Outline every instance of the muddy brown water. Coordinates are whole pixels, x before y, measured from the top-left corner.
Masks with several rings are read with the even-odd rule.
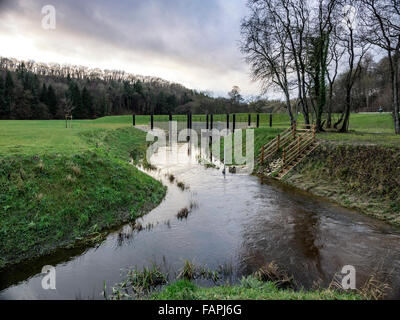
[[[173,278],[187,259],[215,270],[223,266],[232,282],[244,275],[248,275],[267,263],[273,261],[282,266],[293,276],[299,285],[310,288],[316,283],[326,287],[345,265],[353,265],[357,272],[357,286],[361,287],[364,281],[372,274],[378,272],[392,288],[389,298],[400,298],[400,234],[399,230],[353,211],[344,209],[325,200],[269,180],[261,180],[255,176],[222,174],[221,169],[208,169],[194,160],[190,162],[156,164],[159,170],[148,173],[168,186],[166,198],[158,207],[139,220],[145,228],[139,233],[128,224],[109,234],[107,238],[96,247],[61,250],[50,256],[15,266],[0,273],[0,299],[100,299],[105,281],[108,288],[123,279],[124,270],[134,266],[141,268],[155,263],[161,265]],[[40,272],[44,265],[56,266],[56,290],[43,290],[41,284],[43,276]],[[179,210],[195,203],[187,219],[179,220],[175,217]],[[172,184],[165,174],[173,174],[177,180],[185,183],[190,188],[184,191],[178,188],[175,180]],[[178,151],[183,160],[188,155],[186,146]]]

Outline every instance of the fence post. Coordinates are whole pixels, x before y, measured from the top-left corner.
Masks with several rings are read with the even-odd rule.
[[[229,114],[226,114],[226,127],[228,130],[230,126],[229,121]]]
[[[301,138],[302,137],[298,136],[298,153],[297,151],[298,155],[300,155],[301,140]]]
[[[272,112],[269,117],[270,127],[272,127],[273,121],[273,117]]]
[[[316,137],[316,125],[313,125],[312,130],[313,143],[315,143]]]
[[[233,133],[235,131],[236,127],[236,114],[233,114]]]
[[[151,114],[151,130],[155,129],[154,128],[154,114]]]
[[[132,119],[133,123],[133,126],[137,125],[136,124],[135,112],[134,114],[133,112],[133,121]]]
[[[285,167],[286,161],[286,151],[284,147],[283,152],[283,164]]]
[[[169,120],[171,123],[172,119],[172,114],[170,112],[169,116]]]
[[[208,131],[209,127],[209,114],[207,114],[206,117],[206,128]]]
[[[248,125],[250,128],[251,124],[251,114],[248,114]]]
[[[280,148],[280,135],[278,135],[277,138],[277,147],[276,152],[278,152]]]
[[[213,122],[213,114],[211,114],[210,117],[210,131],[211,129],[210,138],[210,144],[212,144],[212,138]],[[212,155],[212,150],[211,153]]]
[[[297,130],[296,125],[294,122],[292,125],[292,131],[293,139],[295,139],[296,135],[296,128]]]
[[[261,152],[261,166],[263,166],[264,162],[264,158],[265,146],[263,146]]]
[[[257,128],[259,128],[260,124],[260,114],[257,114]]]

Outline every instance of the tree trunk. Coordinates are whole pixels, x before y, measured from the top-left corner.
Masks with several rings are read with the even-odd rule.
[[[332,126],[332,109],[333,91],[333,86],[330,82],[329,93],[329,95],[327,107],[327,128],[329,128],[329,130]]]
[[[351,106],[351,88],[348,87],[346,91],[346,102],[344,114],[343,123],[341,128],[339,131],[343,133],[348,132],[350,114]]]
[[[397,50],[394,56],[393,65],[394,63],[393,70],[394,74],[392,75],[393,79],[393,85],[392,83],[393,93],[393,116],[395,132],[396,134],[400,134],[400,126],[399,111],[400,113],[399,106],[399,61],[400,57],[399,50]]]
[[[291,106],[290,97],[288,92],[285,92],[286,102],[286,104],[290,120],[291,125],[293,125],[295,123],[293,115],[291,108]]]

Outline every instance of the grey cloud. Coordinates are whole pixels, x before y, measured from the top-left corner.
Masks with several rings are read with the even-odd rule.
[[[246,78],[248,68],[244,63],[237,46],[239,35],[240,18],[245,14],[245,0],[121,0],[117,1],[105,0],[88,1],[76,0],[32,0],[0,1],[1,8],[0,15],[5,12],[15,14],[19,18],[15,21],[23,21],[31,24],[30,33],[40,32],[40,10],[42,6],[49,4],[55,5],[57,12],[57,40],[63,39],[64,35],[72,37],[76,45],[83,43],[88,39],[105,43],[116,48],[136,53],[149,54],[200,68],[208,69],[212,72],[220,72],[229,71],[242,72]],[[55,44],[57,48],[63,44]]]

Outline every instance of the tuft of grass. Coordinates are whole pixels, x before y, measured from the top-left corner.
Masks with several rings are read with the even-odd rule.
[[[283,269],[278,266],[275,262],[272,262],[260,268],[259,270],[255,272],[254,277],[258,280],[264,282],[272,282],[279,288],[294,288],[293,277],[289,276]]]
[[[189,212],[188,208],[184,208],[182,209],[178,212],[177,217],[180,220],[187,219],[189,214]]]
[[[185,260],[183,268],[180,271],[177,277],[179,279],[185,279],[190,281],[196,279],[197,275],[195,264],[189,261],[190,260]]]
[[[178,188],[179,188],[183,191],[187,189],[188,188],[183,182],[177,181],[177,184]]]
[[[125,280],[112,288],[112,295],[106,298],[113,300],[118,300],[127,299],[149,294],[151,291],[160,286],[167,284],[167,276],[161,271],[159,266],[153,264],[153,267],[144,267],[143,270],[139,270],[136,268],[132,270],[128,270],[127,275]]]

